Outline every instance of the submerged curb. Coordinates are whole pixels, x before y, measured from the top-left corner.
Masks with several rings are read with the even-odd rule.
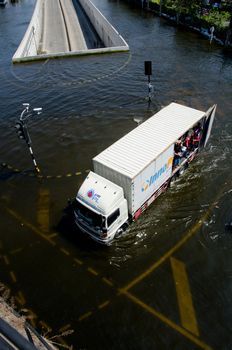
[[[73,177],[82,175],[84,173],[89,173],[90,170],[88,169],[83,172],[79,171],[72,173],[61,174],[53,175],[44,175],[40,173],[36,173],[35,171],[31,170],[25,171],[27,170],[21,170],[10,165],[6,163],[0,163],[1,168],[5,168],[12,171],[12,172],[26,176],[33,177],[35,177],[39,179],[59,179]]]

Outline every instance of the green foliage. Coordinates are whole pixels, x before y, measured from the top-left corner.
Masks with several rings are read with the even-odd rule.
[[[215,26],[218,30],[222,30],[226,29],[229,25],[230,15],[230,13],[225,11],[220,12],[217,10],[212,9],[208,14],[209,15],[201,16],[201,18],[210,26]]]
[[[195,14],[199,11],[201,3],[201,0],[168,0],[164,2],[166,6],[167,7],[173,10],[177,13],[180,14],[191,15]]]
[[[231,15],[228,11],[221,11],[212,8],[207,15],[201,15],[202,5],[202,0],[151,0],[149,1],[159,6],[162,5],[163,10],[165,13],[165,8],[178,16],[182,15],[186,16],[190,16],[190,18],[198,18],[198,20],[202,21],[202,24],[209,27],[213,26],[220,31],[228,28]]]

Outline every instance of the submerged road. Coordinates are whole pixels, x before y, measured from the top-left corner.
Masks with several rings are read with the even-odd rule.
[[[18,309],[23,310],[31,324],[43,333],[49,331],[49,338],[64,334],[61,341],[58,337],[53,340],[67,348],[95,350],[109,349],[114,350],[173,350],[225,350],[232,349],[232,236],[225,228],[225,223],[231,222],[232,190],[231,168],[232,160],[232,106],[231,102],[232,64],[230,53],[196,34],[169,25],[163,19],[135,8],[123,1],[93,1],[110,23],[117,23],[118,30],[124,34],[132,49],[130,54],[82,56],[79,60],[73,57],[17,66],[11,65],[12,52],[23,36],[34,9],[35,0],[18,1],[17,6],[10,2],[0,14],[1,80],[1,134],[0,163],[5,162],[13,167],[0,166],[0,282],[8,287]],[[73,220],[63,216],[68,199],[74,197],[92,165],[92,158],[135,127],[134,118],[146,119],[174,100],[187,106],[203,110],[216,102],[218,106],[211,137],[207,147],[168,191],[153,203],[129,229],[109,247],[99,247],[78,231]],[[32,162],[25,143],[17,138],[14,130],[23,102],[30,102],[32,107],[43,107],[43,114],[27,120],[36,158],[45,178],[41,179],[32,176]],[[144,60],[152,60],[154,69],[152,81],[156,90],[150,104],[147,99],[147,79],[144,75]]]
[[[72,0],[50,0],[48,1],[44,1],[43,6],[43,14],[44,19],[43,23],[41,48],[40,48],[43,53],[50,53],[65,52],[81,50],[86,50],[87,47],[77,15],[73,5]]]

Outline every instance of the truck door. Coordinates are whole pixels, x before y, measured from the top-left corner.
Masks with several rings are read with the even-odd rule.
[[[215,113],[217,105],[213,105],[213,106],[209,108],[205,115],[205,122],[203,128],[203,134],[201,140],[201,147],[205,147],[207,143],[210,136],[214,119],[215,115]]]

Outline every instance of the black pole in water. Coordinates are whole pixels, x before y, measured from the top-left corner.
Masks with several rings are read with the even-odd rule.
[[[27,143],[27,145],[29,149],[32,159],[35,169],[36,172],[39,173],[40,173],[40,170],[35,159],[32,148],[30,145],[30,144]]]
[[[25,123],[24,124],[24,119],[28,118],[33,114],[28,114],[29,112],[29,104],[23,104],[25,108],[21,114],[20,119],[15,125],[16,129],[19,139],[25,140],[29,150],[33,163],[35,170],[38,173],[40,173],[40,170],[37,164],[31,145],[32,144],[30,136]],[[40,114],[42,110],[42,108],[36,108],[32,110],[38,114]],[[27,113],[26,115],[24,114]]]
[[[151,101],[151,97],[153,89],[153,85],[152,87],[150,76],[152,75],[152,61],[144,61],[144,65],[145,75],[148,76],[148,94],[149,102]]]

